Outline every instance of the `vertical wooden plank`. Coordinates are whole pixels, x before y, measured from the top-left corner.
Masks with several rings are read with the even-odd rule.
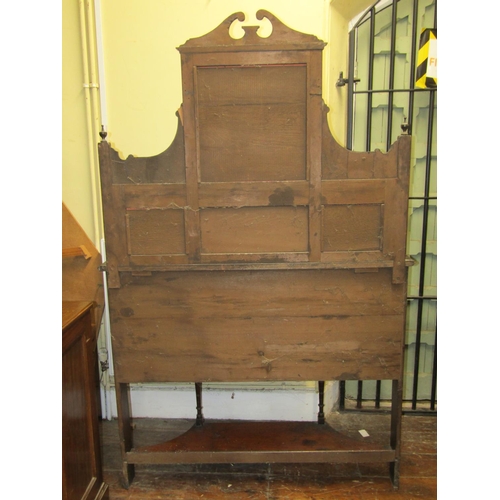
[[[308,96],[307,119],[307,170],[309,178],[310,187],[309,210],[309,258],[311,262],[317,262],[321,260],[321,167],[322,145],[322,127],[323,123],[322,108],[322,90],[321,86],[322,70],[322,51],[312,51],[309,53],[308,74]]]
[[[131,413],[130,394],[129,384],[117,383],[115,388],[116,392],[119,434],[122,459],[122,474],[123,486],[128,489],[134,477],[135,473],[134,465],[128,463],[126,453],[131,450],[133,446]]]
[[[201,248],[200,229],[198,188],[199,152],[196,112],[195,80],[196,76],[196,69],[192,62],[192,58],[188,53],[181,56],[182,62],[183,102],[184,136],[185,152],[186,176],[186,190],[187,204],[184,215],[185,224],[186,246],[186,252],[191,263],[195,263],[200,261]]]
[[[128,265],[128,257],[126,253],[127,246],[125,228],[125,207],[124,198],[121,185],[113,185],[112,165],[111,156],[112,152],[109,143],[103,140],[98,145],[99,156],[102,198],[105,234],[106,234],[106,257],[108,273],[107,278],[108,288],[120,288],[120,279],[118,271],[119,266]]]
[[[409,179],[410,164],[411,158],[411,139],[412,139],[410,135],[404,134],[398,138],[399,146],[398,144],[397,159],[397,175],[400,180],[401,184],[403,188],[407,194],[408,189]]]
[[[405,260],[406,252],[405,238],[402,237],[406,230],[406,210],[404,206],[408,203],[402,194],[402,190],[398,179],[388,179],[385,184],[384,228],[383,231],[383,253],[388,256],[393,260],[393,283],[397,284],[405,282],[406,274]]]
[[[405,134],[399,137],[400,144],[398,150],[397,165],[402,209],[401,214],[402,222],[402,229],[401,240],[406,243],[406,239],[408,220],[408,205],[409,183],[411,156],[411,136]],[[393,282],[398,283],[406,283],[407,275],[406,262],[406,245],[397,256],[397,263],[398,267],[396,276],[393,272]]]
[[[392,381],[391,422],[391,429],[390,442],[391,448],[395,450],[395,461],[390,463],[390,475],[393,486],[395,489],[399,489],[400,462],[401,452],[401,433],[402,411],[402,399],[403,385],[402,378]]]
[[[399,231],[398,239],[399,243],[396,247],[394,253],[393,283],[405,283],[407,271],[405,262],[406,256],[406,240],[408,209],[408,191],[411,145],[411,136],[403,135],[398,138],[397,163],[397,169],[398,175],[397,188],[393,191],[396,198],[396,212],[399,216],[397,226]]]
[[[401,136],[398,140],[394,147],[397,147],[398,178],[394,179],[387,179],[385,185],[384,231],[383,248],[383,252],[394,260],[393,271],[393,283],[400,284],[406,282],[406,240],[408,205],[408,176],[410,157],[410,148],[411,140],[410,136]]]

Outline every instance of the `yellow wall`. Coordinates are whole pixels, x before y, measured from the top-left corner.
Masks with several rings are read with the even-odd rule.
[[[83,85],[84,81],[80,32],[79,4],[78,0],[63,0],[62,5],[62,60],[63,64],[62,79],[62,198],[66,205],[95,244],[91,187],[91,180],[89,168],[90,156],[87,134],[84,90]]]
[[[267,9],[292,28],[322,37],[324,0],[266,0],[201,0],[139,1],[107,0],[103,3],[103,22],[107,92],[109,141],[125,157],[129,154],[148,156],[160,153],[169,145],[174,136],[177,124],[175,113],[182,102],[180,56],[176,48],[190,38],[200,36],[215,28],[228,16],[234,12],[243,11],[252,25],[257,22],[253,16],[259,8]]]
[[[100,0],[101,8],[104,57],[108,140],[124,158],[130,154],[141,156],[155,155],[165,150],[173,139],[177,123],[175,112],[181,104],[181,82],[180,57],[176,48],[190,38],[203,35],[217,26],[230,14],[242,10],[247,16],[247,24],[255,24],[254,13],[260,9],[268,10],[293,29],[312,34],[329,43],[324,52],[324,98],[330,109],[330,126],[335,137],[343,144],[345,133],[345,109],[347,88],[336,88],[335,83],[341,70],[347,76],[347,24],[352,17],[370,4],[371,0],[358,0],[351,2],[342,0],[215,0]],[[97,165],[92,169],[92,150],[89,145],[85,108],[84,80],[80,34],[79,0],[63,0],[63,200],[96,245],[102,235],[100,207],[96,201]],[[96,144],[98,130],[93,130]]]

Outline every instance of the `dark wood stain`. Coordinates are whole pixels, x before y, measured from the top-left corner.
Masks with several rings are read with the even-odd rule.
[[[286,186],[282,188],[277,188],[273,193],[273,194],[269,196],[269,204],[275,206],[281,206],[294,205],[294,193],[290,186]]]

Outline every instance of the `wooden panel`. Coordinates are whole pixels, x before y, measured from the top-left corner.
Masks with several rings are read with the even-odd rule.
[[[250,253],[273,252],[293,252],[308,251],[308,216],[306,207],[251,207],[236,209],[231,208],[217,209],[201,209],[201,215],[202,253]]]
[[[201,68],[197,70],[199,146],[201,182],[234,181],[295,180],[306,179],[306,66],[264,66],[260,67]]]
[[[134,277],[119,290],[112,290],[110,296],[112,326],[116,349],[114,353],[116,374],[122,381],[255,380],[312,380],[344,378],[392,378],[399,374],[401,341],[404,312],[404,286],[391,286],[391,270],[359,275],[351,271],[290,271],[277,271],[216,273],[202,271],[195,273],[154,273],[152,277]]]
[[[333,206],[324,206],[323,211],[323,251],[353,251],[376,250],[381,249],[382,227],[382,205],[335,205]]]
[[[76,498],[81,499],[94,476],[92,457],[93,453],[92,444],[89,440],[90,430],[87,415],[87,399],[88,382],[86,376],[85,337],[81,331],[80,335],[64,354],[62,366],[62,433],[63,463],[68,499]]]
[[[99,436],[95,373],[97,373],[96,340],[92,325],[93,303],[86,301],[62,301],[62,454],[63,496],[64,500],[83,499],[94,500],[108,498],[107,487],[102,478],[100,440]]]
[[[275,66],[256,66],[244,67],[240,66],[218,67],[220,66],[198,68],[197,72],[198,80],[198,106],[235,106],[242,105],[303,103],[306,96],[306,65],[279,65]]]
[[[128,244],[129,254],[145,255],[168,254],[174,254],[185,253],[184,218],[184,211],[176,209],[166,210],[155,210],[129,210],[127,213],[127,222]]]

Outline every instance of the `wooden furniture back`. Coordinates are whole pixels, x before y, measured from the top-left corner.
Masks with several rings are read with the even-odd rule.
[[[147,158],[128,157],[124,161],[105,139],[99,144],[106,239],[110,311],[116,379],[121,382],[399,379],[401,372],[406,292],[406,230],[410,136],[401,136],[388,152],[355,153],[340,146],[329,132],[326,105],[322,102],[321,76],[323,42],[312,36],[290,30],[271,14],[260,10],[256,17],[270,19],[274,30],[269,38],[260,38],[255,27],[244,27],[246,36],[236,41],[228,34],[231,23],[244,20],[240,12],[229,17],[215,31],[180,46],[184,101],[178,113],[178,130],[172,145],[161,155]]]

